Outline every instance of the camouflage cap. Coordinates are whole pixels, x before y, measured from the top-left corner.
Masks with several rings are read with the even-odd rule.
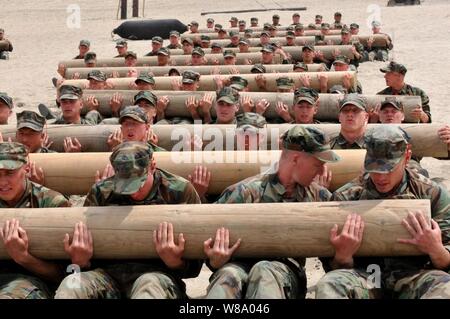
[[[231,22],[232,21],[238,21],[238,18],[236,17],[231,17],[229,21]]]
[[[314,45],[310,44],[306,44],[302,47],[302,51],[307,50],[313,51],[314,52],[315,50]]]
[[[125,59],[129,57],[133,57],[133,58],[137,59],[137,54],[135,52],[131,51],[127,51],[124,57]]]
[[[225,33],[226,35],[227,31],[225,29],[221,28],[220,28],[216,31],[219,33]]]
[[[223,29],[223,26],[220,24],[215,24],[214,29],[216,30]]]
[[[238,103],[239,101],[239,92],[236,90],[230,87],[223,87],[217,94],[216,98],[216,102],[225,102],[225,103],[234,105]]]
[[[11,109],[13,108],[13,101],[12,99],[8,94],[4,92],[0,92],[0,103],[4,103],[5,104]]]
[[[305,71],[308,71],[308,65],[302,62],[297,62],[295,65],[294,63],[293,70],[297,69],[301,69]]]
[[[245,38],[241,38],[239,41],[239,45],[240,44],[250,45],[250,40],[249,40]]]
[[[410,139],[407,133],[399,127],[394,125],[384,125],[372,129],[367,132],[364,138],[366,153],[364,164],[365,171],[369,173],[388,173],[392,171],[401,160],[406,152],[408,143]]]
[[[87,63],[95,63],[96,61],[96,57],[97,57],[95,52],[87,52],[84,57],[84,62]]]
[[[292,17],[300,17],[300,14],[298,12],[294,12],[296,13],[293,13]]]
[[[246,25],[246,21],[244,20],[239,20],[238,24],[240,25],[244,25],[245,26]]]
[[[260,37],[265,36],[270,37],[270,33],[267,31],[262,31],[260,35]]]
[[[253,65],[251,69],[251,73],[266,73],[266,69],[264,65],[262,64],[257,64]]]
[[[234,51],[230,50],[226,50],[223,52],[223,56],[224,58],[231,57],[236,57],[236,53]]]
[[[310,23],[309,25],[308,23],[308,29],[314,30],[317,29],[315,24],[314,23]]]
[[[272,17],[272,19],[280,19],[280,16],[278,14],[274,14]]]
[[[149,102],[152,105],[156,107],[157,103],[157,99],[156,95],[149,91],[139,91],[134,97],[133,99],[135,104],[136,104],[141,100],[145,100]]]
[[[153,155],[151,145],[143,142],[132,141],[130,142],[125,142],[115,147],[110,157],[110,161],[114,169],[115,174],[112,178],[114,185],[114,192],[118,194],[127,195],[135,193],[140,189],[147,180],[148,172],[148,168]]]
[[[180,33],[178,31],[174,30],[170,31],[169,37],[170,36],[174,36],[179,37],[180,35]]]
[[[83,93],[82,89],[78,87],[71,85],[62,85],[59,90],[60,92],[60,99],[63,100],[67,99],[76,100],[81,98]]]
[[[210,42],[211,40],[211,38],[209,36],[205,35],[201,35],[200,38],[201,42]]]
[[[239,32],[234,31],[230,31],[229,34],[230,38],[234,37],[239,36]]]
[[[347,92],[348,92],[346,88],[345,88],[341,85],[334,85],[329,89],[329,93],[336,94],[347,94]]]
[[[359,29],[359,25],[356,23],[351,23],[350,25],[350,29]]]
[[[81,40],[80,39],[79,46],[83,46],[90,47],[90,41],[85,39]]]
[[[287,31],[286,36],[286,38],[294,38],[296,37],[294,32],[292,31]]]
[[[119,121],[120,125],[122,123],[124,119],[129,118],[141,123],[148,123],[148,118],[146,112],[140,107],[136,105],[132,105],[134,106],[126,106],[120,113]]]
[[[317,19],[322,19],[323,17],[323,16],[318,14],[314,17]]]
[[[186,43],[186,42],[192,45],[193,45],[193,40],[190,38],[183,38],[181,41],[182,44]]]
[[[304,30],[304,25],[301,23],[299,23],[295,25],[294,30]]]
[[[341,30],[341,34],[347,34],[351,33],[350,29],[345,25],[346,26],[343,26]]]
[[[239,129],[245,131],[249,130],[257,132],[259,128],[260,129],[265,127],[267,123],[265,117],[264,117],[259,114],[251,112],[245,112],[236,116],[237,125],[237,129]]]
[[[259,21],[257,17],[253,17],[249,20],[253,22],[258,22]]]
[[[388,65],[382,68],[380,68],[380,71],[384,73],[391,72],[396,72],[405,75],[407,71],[406,67],[402,64],[397,63],[393,61],[391,61]]]
[[[241,91],[248,86],[248,81],[242,77],[240,76],[232,76],[230,79],[230,87],[239,91]]]
[[[0,169],[13,170],[17,169],[21,167],[26,164],[28,160],[27,155],[28,157],[28,151],[25,145],[15,142],[2,142],[0,145]]]
[[[162,37],[158,36],[153,36],[151,42],[152,40],[152,44],[153,42],[162,44],[163,42],[163,41]]]
[[[302,101],[306,101],[310,104],[315,104],[317,101],[319,97],[318,93],[315,89],[304,87],[297,89],[294,93],[293,105],[297,105],[298,104]]]
[[[276,79],[276,84],[278,89],[292,89],[294,86],[294,81],[292,78],[286,77],[280,77]]]
[[[343,24],[339,22],[335,22],[334,24],[334,28],[337,29],[343,29],[341,28],[346,27],[346,25],[343,25]]]
[[[98,70],[93,70],[88,73],[87,78],[88,80],[92,79],[98,81],[103,82],[107,80],[107,78],[106,74],[102,71]]]
[[[404,110],[403,103],[395,98],[396,97],[386,97],[384,101],[382,102],[380,106],[380,110],[387,106],[391,106],[398,110],[403,112]]]
[[[355,93],[352,93],[345,95],[344,99],[341,101],[339,111],[340,113],[344,107],[348,105],[353,105],[364,111],[367,111],[367,101],[362,95]]]
[[[153,76],[148,74],[142,73],[136,78],[135,82],[136,84],[140,81],[150,84],[155,84],[155,80]]]
[[[336,12],[335,11],[334,16],[342,16],[342,13],[340,12]]]
[[[287,31],[294,31],[294,27],[295,26],[291,25],[287,27],[286,30]]]
[[[190,26],[199,26],[199,23],[196,21],[192,21],[187,25]]]
[[[245,35],[249,35],[253,34],[253,30],[251,29],[245,29],[244,32]]]
[[[266,45],[259,51],[262,52],[266,52],[273,53],[275,51],[272,45]]]
[[[381,22],[377,21],[372,21],[371,25],[373,26],[371,27],[380,27],[381,26]]]
[[[174,74],[176,74],[178,76],[182,75],[181,74],[177,68],[172,68],[168,71],[168,75],[171,76]]]
[[[340,158],[336,153],[331,150],[329,141],[324,132],[317,128],[313,127],[299,125],[295,125],[283,134],[280,139],[284,149],[309,153],[310,154],[323,162],[336,162],[340,160]]]
[[[46,123],[46,119],[42,116],[35,112],[26,110],[16,114],[17,122],[17,130],[24,128],[29,128],[33,130],[38,132],[42,132]]]
[[[126,41],[122,39],[120,41],[119,39],[116,43],[116,48],[119,48],[127,46],[127,41]]]
[[[157,55],[159,55],[170,56],[170,50],[166,48],[162,47],[157,51]]]
[[[207,21],[209,23],[214,23],[215,20],[212,18],[208,18]]]
[[[330,28],[330,24],[328,23],[322,23],[321,25],[321,29],[325,30],[329,30]]]
[[[205,54],[205,53],[203,49],[199,47],[195,47],[192,51],[191,55],[199,55],[203,57]]]
[[[182,83],[189,84],[199,81],[200,77],[200,74],[197,72],[191,70],[187,70],[182,73]]]
[[[349,58],[347,56],[343,55],[338,55],[337,57],[336,55],[334,62],[333,60],[333,65],[338,63],[341,64],[349,64]]]
[[[222,48],[222,45],[221,44],[217,42],[213,42],[212,44],[211,42],[211,48]]]

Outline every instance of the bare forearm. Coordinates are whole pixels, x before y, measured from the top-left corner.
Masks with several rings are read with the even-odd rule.
[[[440,250],[433,254],[430,254],[430,258],[433,265],[436,269],[446,270],[446,269],[450,268],[450,253],[443,245]]]
[[[48,262],[35,257],[29,254],[23,261],[18,262],[22,267],[44,279],[51,281],[58,282],[63,279],[63,275],[61,267],[53,263]]]

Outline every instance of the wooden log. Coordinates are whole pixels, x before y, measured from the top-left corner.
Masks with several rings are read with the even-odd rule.
[[[185,102],[188,97],[193,95],[200,99],[207,92],[163,91],[152,91],[157,96],[169,96],[170,102],[164,114],[168,117],[191,117],[185,106]],[[138,92],[134,90],[112,91],[114,90],[84,90],[84,102],[90,96],[95,96],[99,102],[99,112],[106,117],[111,117],[111,110],[109,104],[110,99],[115,92],[119,92],[124,99],[124,105],[133,105],[133,98]],[[373,95],[362,95],[367,99],[368,105],[368,109],[373,109],[387,97],[394,97],[403,103],[405,114],[405,123],[417,123],[417,121],[411,114],[416,107],[421,105],[421,100],[419,96],[403,96]],[[255,101],[262,99],[268,100],[271,104],[264,114],[266,119],[278,119],[279,117],[275,110],[276,101],[283,101],[286,105],[291,105],[293,101],[293,93],[263,92],[241,92],[241,96],[249,96]],[[315,118],[320,121],[337,122],[338,120],[339,101],[343,98],[343,95],[337,94],[319,94],[320,100],[320,105]],[[215,105],[215,99],[216,93],[212,91],[213,97],[213,105]],[[213,116],[215,116],[215,111],[213,107],[211,110]],[[239,112],[243,112],[242,107]],[[86,108],[83,112],[87,112]]]
[[[27,232],[30,244],[30,253],[37,257],[47,259],[67,259],[62,242],[66,233],[72,234],[74,225],[80,221],[86,222],[93,235],[94,259],[129,259],[158,258],[152,239],[153,233],[160,223],[166,221],[173,224],[175,234],[183,233],[186,241],[184,257],[188,259],[204,259],[203,242],[210,237],[214,238],[216,229],[223,226],[230,229],[231,244],[241,237],[242,243],[233,256],[262,258],[279,257],[322,257],[335,255],[329,240],[329,232],[335,223],[342,227],[348,214],[357,212],[365,222],[364,237],[356,256],[398,256],[422,254],[415,246],[397,243],[397,238],[410,238],[409,234],[401,223],[410,210],[422,210],[426,220],[431,219],[429,200],[374,200],[369,201],[337,202],[237,204],[225,205],[204,204],[200,205],[161,205],[139,206],[85,207],[39,209],[24,208],[12,209],[0,209],[0,222],[13,218],[19,219],[21,225]],[[4,248],[4,245],[0,245],[0,259],[10,259]]]
[[[258,174],[268,169],[270,165],[279,159],[280,151],[205,151],[201,152],[158,152],[154,154],[158,167],[186,178],[192,173],[197,165],[205,165],[211,172],[212,177],[209,190],[209,194],[219,194],[227,187],[244,179]],[[55,190],[67,195],[86,195],[94,183],[94,177],[97,170],[102,171],[109,162],[109,153],[103,153],[68,153],[30,154],[30,159],[43,169],[45,174],[44,186]],[[361,171],[364,159],[365,150],[345,151],[338,151],[338,153],[344,159],[329,166],[333,173],[333,178],[330,188],[334,190],[358,176]],[[233,129],[228,132],[232,137]]]
[[[200,33],[183,33],[181,38],[189,38],[195,41],[195,40],[199,41],[202,34]],[[320,30],[305,30],[305,35],[310,36],[319,36],[322,34]],[[211,40],[214,40],[219,38],[218,33],[207,33],[203,34],[209,36]],[[287,32],[288,31],[277,31],[275,38],[276,37],[282,37],[286,36]],[[251,38],[259,38],[261,34],[261,31],[256,31],[251,34]],[[340,35],[341,31],[337,29],[333,30],[330,30],[330,35]],[[243,32],[239,32],[240,37],[244,38],[245,37],[245,33]],[[229,39],[229,33],[227,33],[225,37],[225,39]]]
[[[211,147],[217,143],[217,147],[222,147],[222,149],[226,149],[227,142],[232,143],[230,148],[234,149],[235,143],[235,125],[155,125],[151,127],[159,139],[159,145],[169,151],[174,149],[175,145],[180,145],[179,142],[184,138],[187,140],[195,134],[202,138],[205,147]],[[109,149],[106,142],[109,135],[117,129],[120,125],[100,125],[96,126],[78,125],[49,125],[47,131],[50,140],[54,142],[50,149],[60,152],[64,152],[63,141],[66,136],[75,137],[79,140],[82,146],[82,152],[108,152]],[[412,149],[414,155],[422,157],[447,157],[447,147],[439,138],[437,132],[441,126],[440,124],[401,124],[399,126],[406,130],[411,137]],[[277,137],[295,124],[269,124],[264,134],[267,138],[267,149],[270,150],[278,149]],[[340,130],[340,124],[317,124],[307,126],[315,126],[325,132],[330,138],[338,135]],[[13,126],[10,125],[6,126],[0,126],[0,130],[5,140],[11,137],[14,141],[16,128]],[[383,124],[369,124],[368,129],[373,128]]]
[[[342,54],[352,58],[353,54],[351,51],[351,45],[344,46],[346,45],[338,46],[329,45],[325,46],[321,46],[320,49],[323,53],[325,58],[329,59],[333,59],[333,54],[337,48]],[[261,52],[252,52],[250,53],[238,53],[236,58],[237,58],[236,64],[245,64],[247,59],[251,60],[253,64],[261,63]],[[108,59],[97,59],[97,67],[114,67],[125,66],[125,62],[124,59],[116,58],[112,58]],[[137,59],[137,66],[157,66],[157,56],[152,56],[150,57],[141,57]],[[190,61],[190,57],[183,55],[175,55],[170,58],[176,66],[185,65]],[[59,63],[64,64],[67,68],[71,68],[75,67],[80,68],[86,67],[83,60],[66,60]],[[286,52],[291,54],[294,59],[298,60],[300,58],[302,47],[298,46],[293,47],[286,47]],[[219,64],[223,64],[223,54],[206,54],[205,57],[210,65],[214,60],[218,60]],[[274,63],[281,63],[281,59],[280,55],[276,54],[274,59]]]
[[[197,33],[202,34],[209,35],[209,33],[218,33],[213,29],[215,28],[199,28]],[[264,30],[263,26],[257,27],[255,27],[247,26],[246,29],[250,29],[254,32],[261,32]],[[287,29],[290,25],[288,23],[287,25],[279,26],[277,27],[277,31],[287,31]],[[240,28],[236,27],[228,27],[228,26],[224,28],[229,32],[232,31],[238,32]],[[309,30],[305,29],[305,33],[320,32],[320,30]],[[182,34],[183,37],[185,35],[183,34],[188,34],[187,32]],[[330,29],[333,30],[339,30],[340,32],[340,29]]]
[[[296,87],[302,86],[301,79],[304,75],[302,72],[293,72],[289,73],[280,73],[276,74],[272,73],[264,75],[266,79],[267,86],[266,87],[268,92],[276,92],[277,90],[276,79],[283,76],[289,77],[293,79]],[[356,72],[352,71],[347,71],[343,72],[325,72],[328,77],[328,89],[335,85],[339,84],[342,85],[345,74],[350,74],[351,78],[350,80],[353,86],[356,86]],[[172,82],[175,78],[181,81],[181,76],[175,77],[155,77],[155,90],[172,90]],[[113,85],[115,90],[130,90],[130,85],[134,82],[136,78],[112,78],[107,81]],[[212,91],[216,90],[216,85],[214,81],[214,75],[203,75],[200,78],[198,91]],[[261,90],[257,85],[255,79],[259,74],[240,74],[240,76],[248,81],[248,89],[253,92],[257,92]],[[308,74],[310,78],[310,87],[320,91],[320,85],[318,77],[322,72],[309,72]],[[79,80],[65,80],[62,85],[72,85],[80,87],[84,89],[88,87],[89,81],[85,79]]]
[[[372,47],[378,47],[383,48],[387,47],[387,35],[377,34],[375,35],[367,36],[356,35],[351,37],[351,42],[360,41],[366,47],[369,37],[373,37],[374,43],[373,41]],[[316,41],[314,36],[300,36],[295,38],[295,42],[297,46],[302,46],[306,44],[310,44],[315,45]],[[331,35],[329,36],[325,36],[323,40],[327,43],[330,42],[334,45],[339,45],[341,41],[341,35]],[[275,37],[270,39],[270,43],[278,43],[283,46],[285,46],[287,42],[285,37]],[[260,38],[250,38],[250,47],[257,47],[260,43]],[[224,46],[228,45],[231,41],[229,39],[216,39],[212,41],[218,43]],[[316,48],[321,50],[324,45],[318,45]]]
[[[209,66],[170,66],[136,67],[100,67],[95,69],[106,73],[108,77],[112,77],[112,72],[117,72],[120,77],[127,77],[129,71],[133,69],[137,71],[140,74],[151,73],[155,76],[168,76],[169,70],[175,68],[181,73],[187,70],[192,70],[201,74],[202,75],[210,75],[213,69],[213,68],[217,67],[221,74],[231,74],[233,69],[239,70],[240,74],[251,74],[252,65],[218,65],[214,67],[207,65]],[[284,73],[293,72],[293,64],[272,64],[270,65],[265,65],[266,71],[268,73]],[[88,68],[68,68],[65,73],[65,77],[68,79],[72,79],[75,74],[79,74],[79,79],[86,79],[88,74],[92,70]],[[323,65],[319,64],[308,64],[308,72],[316,72],[323,71]]]

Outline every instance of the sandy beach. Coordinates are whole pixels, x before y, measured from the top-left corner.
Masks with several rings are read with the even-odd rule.
[[[406,83],[420,87],[429,95],[433,123],[450,123],[450,113],[447,109],[450,99],[449,71],[450,59],[450,2],[446,0],[426,0],[419,6],[386,7],[387,0],[331,0],[327,1],[305,0],[294,4],[290,1],[274,1],[263,0],[246,2],[234,0],[223,2],[211,1],[173,0],[164,2],[146,0],[145,19],[175,18],[185,23],[195,20],[199,21],[201,26],[205,25],[207,16],[200,16],[200,11],[213,11],[261,8],[261,4],[267,8],[276,8],[278,4],[284,7],[306,6],[308,11],[300,11],[301,21],[305,24],[312,22],[316,14],[323,14],[325,22],[332,22],[334,11],[340,11],[343,15],[343,22],[348,24],[355,22],[361,26],[360,35],[367,35],[371,33],[367,23],[376,18],[382,20],[382,31],[390,34],[394,43],[394,49],[391,53],[391,58],[407,66]],[[24,108],[35,108],[40,103],[54,106],[55,90],[51,82],[52,77],[57,76],[56,72],[58,61],[73,58],[78,52],[77,48],[80,39],[90,39],[91,49],[101,58],[108,58],[116,55],[115,45],[110,32],[122,22],[116,19],[118,1],[92,1],[84,0],[36,1],[32,0],[14,1],[0,0],[1,13],[0,28],[4,28],[7,37],[12,41],[14,48],[8,61],[0,60],[0,91],[6,92],[14,98],[16,112]],[[359,69],[358,78],[362,84],[364,94],[374,94],[385,88],[385,81],[379,68],[387,63],[381,62],[368,62],[362,64]],[[260,24],[271,21],[272,14],[277,13],[281,16],[280,23],[284,25],[291,22],[292,11],[269,11],[233,15],[249,21],[251,16],[259,16]],[[205,267],[199,278],[187,280],[188,293],[192,298],[204,295],[210,273]],[[450,161],[441,161],[427,158],[423,160],[424,167],[428,169],[432,177],[449,178]],[[307,259],[308,285],[311,288],[323,273],[316,259]],[[136,52],[140,57],[151,49],[151,41],[129,41],[129,49]],[[73,4],[78,5],[80,9],[80,28],[74,27],[67,23],[73,11],[67,12],[68,7]],[[232,14],[211,15],[219,23],[228,26],[228,21]],[[15,115],[10,122],[15,123]]]

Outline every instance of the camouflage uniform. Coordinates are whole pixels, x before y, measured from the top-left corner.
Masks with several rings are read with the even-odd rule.
[[[450,298],[450,275],[444,271],[433,269],[429,256],[420,256],[416,257],[354,257],[354,269],[340,269],[329,272],[321,279],[317,285],[316,298],[373,298],[377,297],[412,298]],[[368,174],[356,179],[337,190],[333,195],[333,200],[344,201],[382,199],[430,199],[432,218],[438,222],[442,231],[442,239],[446,249],[450,251],[450,195],[446,189],[427,178],[406,167],[402,181],[395,189],[387,194],[379,193]],[[392,171],[404,157],[409,139],[404,131],[397,127],[385,126],[373,131],[365,137],[365,141],[367,148],[367,154],[365,160],[365,172],[387,173]],[[367,277],[371,274],[365,271],[370,264],[378,264],[382,270],[381,289],[373,289],[367,285]],[[328,262],[324,260],[324,270],[330,270]]]
[[[80,123],[68,123],[61,114],[52,124],[78,124],[91,125],[95,125],[101,122],[102,118],[99,112],[94,110],[88,112],[85,116],[80,118]],[[82,89],[71,85],[62,85],[60,88],[60,99],[81,99],[83,93]]]
[[[235,88],[229,86],[227,87],[223,87],[216,95],[216,103],[223,101],[224,102],[228,104],[237,105],[239,102],[239,91]],[[231,122],[226,124],[236,124],[236,117],[234,117],[234,118]],[[216,119],[210,124],[220,124],[222,123],[218,123],[218,119]]]
[[[347,93],[355,93],[362,94],[362,85],[359,80],[356,80],[356,87],[353,86],[348,89],[347,88]],[[338,55],[333,62],[333,66],[336,64],[340,63],[348,65],[352,63],[351,62],[346,56],[342,55]]]
[[[389,50],[393,50],[393,45],[392,40],[389,35],[388,35],[384,33],[380,33],[378,34],[384,35],[388,38],[389,44],[387,48],[374,48],[368,49],[368,59],[371,61],[375,60],[382,61],[388,61],[389,57]],[[373,27],[377,27],[381,26],[381,23],[377,21],[373,21],[372,24]]]
[[[79,44],[79,46],[85,46],[89,48],[90,46],[90,41],[88,40],[81,40]],[[74,59],[84,59],[84,56],[78,55],[73,58]]]
[[[364,45],[358,40],[351,39],[351,43],[344,43],[342,40],[335,44],[338,45],[353,45],[358,53],[361,55],[361,58],[359,59],[354,58],[349,61],[349,64],[353,65],[357,68],[358,67],[360,62],[364,62],[363,61],[365,54],[365,52]],[[345,26],[346,27],[343,27],[341,31],[341,35],[344,34],[350,34],[351,32],[349,28]]]
[[[421,89],[410,85],[405,83],[403,88],[399,91],[395,91],[390,86],[381,91],[376,94],[381,95],[400,95],[417,96],[421,96],[422,107],[423,111],[428,115],[430,124],[432,119],[431,116],[431,112],[429,104],[429,98],[427,94]],[[405,66],[401,64],[395,62],[391,62],[385,67],[379,70],[384,73],[389,72],[397,72],[402,74],[406,74],[407,70]]]
[[[210,279],[206,298],[253,298],[257,299],[264,298],[304,298],[306,291],[306,279],[304,269],[304,259],[296,260],[289,258],[283,258],[268,260],[242,259],[232,258],[230,262],[214,272]],[[306,187],[297,184],[295,191],[291,196],[287,196],[285,187],[281,184],[277,173],[267,172],[249,178],[226,189],[216,203],[220,204],[241,203],[295,202],[329,201],[331,193],[326,189],[314,183]],[[307,128],[300,126],[294,126],[281,137],[282,144],[284,149],[309,153],[325,162],[333,162],[339,160],[338,156],[331,151],[323,133],[315,128]]]
[[[51,284],[41,279],[13,261],[5,260],[0,261],[0,299],[42,299],[51,298],[50,288]],[[41,185],[32,182],[27,179],[25,189],[21,197],[14,206],[10,206],[4,201],[0,199],[0,208],[38,208],[61,207],[69,207],[70,205],[67,199],[62,195]],[[27,151],[25,145],[18,143],[0,143],[0,169],[12,170],[20,168],[27,163]]]
[[[1,40],[8,43],[8,47],[4,50],[0,50],[0,59],[7,60],[9,59],[9,52],[12,52],[13,50],[13,46],[11,42],[7,39],[3,38],[5,39]],[[2,34],[4,32],[2,28]]]
[[[44,129],[46,123],[46,119],[37,113],[32,111],[25,110],[20,113],[16,113],[17,123],[17,130],[24,128],[28,128],[33,130],[37,132],[42,132]],[[54,153],[56,151],[50,150],[46,147],[42,147],[35,151],[35,153]]]
[[[175,45],[169,44],[169,45],[165,47],[168,49],[181,49],[183,48],[181,44],[179,42]],[[174,36],[176,36],[179,40],[180,34],[178,31],[172,30],[174,31],[170,31],[169,36],[169,37]]]
[[[163,43],[163,39],[159,36],[154,36],[152,39],[152,43],[158,43],[162,45]],[[157,55],[157,51],[153,51],[153,50],[143,56],[155,56]]]
[[[185,288],[181,278],[195,277],[199,274],[202,262],[195,260],[186,260],[185,268],[178,270],[170,270],[159,258],[150,260],[123,260],[116,262],[105,260],[94,260],[90,271],[81,273],[81,285],[77,288],[71,288],[70,282],[74,279],[74,274],[65,278],[58,289],[55,298],[118,298],[122,296],[132,298],[180,298],[185,297]],[[84,206],[115,206],[175,204],[198,204],[200,200],[194,188],[187,180],[157,168],[153,174],[154,179],[152,188],[146,198],[140,201],[133,200],[130,195],[138,191],[147,179],[148,169],[152,156],[152,150],[145,143],[137,142],[125,142],[116,147],[111,155],[110,160],[117,175],[94,184],[85,201]]]

